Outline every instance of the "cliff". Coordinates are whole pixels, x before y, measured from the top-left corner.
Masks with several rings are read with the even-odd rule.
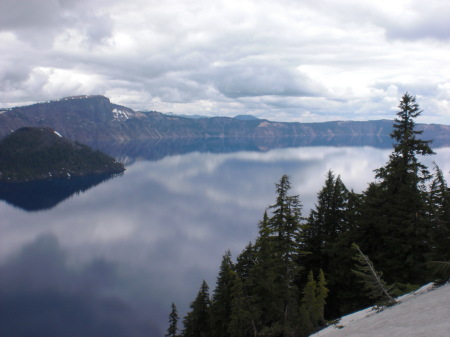
[[[253,118],[234,118],[222,117],[200,118],[196,119],[162,114],[154,111],[146,112],[138,112],[123,106],[111,103],[109,99],[103,96],[75,96],[33,105],[0,110],[0,138],[23,126],[49,127],[57,131],[67,138],[84,143],[93,143],[107,141],[120,141],[189,138],[269,138],[292,137],[309,139],[318,138],[323,138],[327,139],[343,137],[388,137],[392,130],[392,121],[384,120],[359,122],[355,121],[345,121],[318,123],[289,123],[275,122]],[[418,125],[418,129],[424,129],[424,138],[434,140],[445,145],[450,144],[450,126],[440,125]]]

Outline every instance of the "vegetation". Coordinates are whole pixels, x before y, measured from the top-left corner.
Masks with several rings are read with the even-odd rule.
[[[276,185],[277,198],[274,204],[268,207],[259,224],[259,234],[254,243],[249,243],[233,263],[230,252],[224,254],[213,296],[209,296],[205,281],[184,321],[185,329],[182,336],[240,337],[273,336],[306,336],[326,325],[326,319],[333,319],[377,302],[386,305],[395,303],[394,296],[430,281],[446,282],[449,278],[450,242],[450,193],[441,170],[436,166],[432,175],[417,157],[433,154],[429,142],[417,138],[421,133],[415,129],[414,120],[421,112],[414,98],[407,93],[402,98],[391,136],[395,142],[393,151],[386,165],[376,170],[375,180],[361,195],[348,190],[340,178],[329,171],[315,207],[306,219],[302,217],[302,209],[299,196],[290,194],[291,184],[288,176],[284,175]]]
[[[19,129],[0,141],[0,181],[7,182],[18,182],[52,178],[53,177],[69,177],[72,175],[83,175],[103,173],[116,173],[125,171],[123,165],[114,159],[99,151],[94,150],[85,145],[70,141],[62,137],[50,128],[32,128],[28,127]]]
[[[164,337],[177,337],[178,327],[178,319],[179,319],[176,306],[173,302],[171,308],[171,312],[169,316],[169,325],[166,336]]]

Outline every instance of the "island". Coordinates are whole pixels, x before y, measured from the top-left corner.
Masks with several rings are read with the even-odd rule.
[[[65,177],[94,175],[99,174],[113,174],[125,171],[123,164],[100,151],[94,150],[88,146],[65,138],[60,133],[49,127],[22,127],[0,140],[0,182],[14,183]]]

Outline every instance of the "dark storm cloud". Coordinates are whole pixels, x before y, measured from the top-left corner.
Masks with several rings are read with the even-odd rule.
[[[0,267],[0,335],[12,337],[27,336],[118,336],[156,336],[161,333],[151,324],[151,309],[144,313],[134,307],[126,300],[110,294],[119,281],[115,265],[103,260],[94,260],[78,270],[68,267],[67,255],[53,235],[47,234],[39,237],[33,242],[23,247],[21,252]]]

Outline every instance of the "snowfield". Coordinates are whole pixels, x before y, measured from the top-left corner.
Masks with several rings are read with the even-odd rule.
[[[397,299],[399,303],[394,306],[377,313],[373,308],[370,308],[342,317],[339,322],[310,336],[319,337],[377,337],[381,336],[396,337],[450,337],[450,282],[445,285],[436,288],[431,284],[426,285],[415,292],[405,295]]]

